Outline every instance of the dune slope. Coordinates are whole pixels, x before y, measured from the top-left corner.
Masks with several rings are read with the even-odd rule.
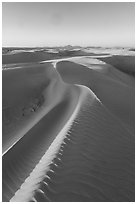
[[[134,101],[134,87],[132,86],[127,86],[129,85],[124,82],[119,80],[116,80],[116,76],[115,76],[112,71],[110,75],[108,69],[108,73],[104,74],[101,73],[88,68],[78,64],[71,62],[63,61],[57,63],[57,70],[60,74],[65,82],[72,84],[79,84],[84,85],[90,88],[97,96],[106,107],[116,116],[123,122],[125,123],[128,128],[132,131],[134,131]]]
[[[64,201],[91,202],[113,202],[134,202],[135,198],[135,189],[134,132],[134,87],[129,78],[124,75],[119,75],[108,66],[102,71],[104,64],[99,71],[87,67],[73,62],[64,61],[56,63],[56,70],[51,63],[35,64],[24,64],[21,69],[3,70],[3,130],[3,151],[2,166],[3,182],[2,186],[3,192],[3,201],[19,202],[23,201],[44,202],[49,201],[60,202]]]
[[[103,58],[98,58],[101,60],[107,63],[112,65],[118,69],[124,72],[133,76],[135,76],[135,56],[126,56],[118,55],[114,55],[114,56]]]
[[[39,117],[39,110],[41,113],[44,109],[46,115],[46,112],[53,108],[61,99],[56,93],[55,95],[57,89],[60,89],[61,95],[64,90],[60,85],[60,81],[59,77],[55,72],[55,71],[49,63],[44,65],[26,66],[22,69],[7,70],[3,70],[2,77],[3,77],[2,84],[3,121],[3,152],[9,147],[18,139],[18,135],[24,134],[24,131],[27,131],[35,122],[35,119],[37,123]],[[54,96],[54,100],[51,104],[51,102]]]
[[[58,133],[72,114],[75,107],[77,103],[79,96],[79,88],[66,85],[61,81],[60,77],[56,71],[51,64],[46,64],[44,65],[39,65],[39,67],[26,67],[19,70],[17,69],[5,71],[3,73],[3,90],[4,118],[3,127],[9,132],[3,131],[3,201],[8,201],[14,194],[31,171],[39,161],[42,156],[55,138]],[[34,111],[34,101],[39,98],[43,97],[42,105],[36,108],[35,113],[31,112],[32,108]],[[28,106],[25,113],[23,109],[25,105]],[[18,114],[18,118],[15,118],[15,112],[17,116]],[[24,163],[20,166],[23,159]],[[10,125],[7,125],[7,119]],[[10,110],[8,113],[7,109]]]
[[[55,145],[51,154],[53,155],[51,160],[49,162],[47,171],[47,157],[43,158],[38,166],[26,180],[26,181],[11,199],[11,201],[31,201],[44,202],[48,201],[59,202],[66,201],[87,202],[85,201],[93,202],[112,201],[116,202],[125,201],[134,201],[134,138],[119,122],[97,99],[90,91],[83,87],[80,89],[85,89],[83,93],[87,92],[83,96],[80,103],[79,109],[76,114],[70,127],[64,136],[62,134],[62,143],[60,143],[60,147],[56,153],[55,150]],[[21,161],[22,165],[23,165],[22,159]]]
[[[2,64],[6,64],[19,63],[36,62],[44,60],[54,59],[52,58],[56,57],[56,53],[49,53],[41,51],[36,51],[34,52],[23,52],[11,54],[7,54],[2,56]]]

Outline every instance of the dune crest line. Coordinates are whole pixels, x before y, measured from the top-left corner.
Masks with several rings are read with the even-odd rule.
[[[3,150],[3,201],[18,202],[73,202],[121,202],[134,201],[135,189],[135,157],[134,152],[135,148],[134,143],[134,80],[130,76],[117,70],[112,66],[87,57],[83,58],[77,58],[74,59],[44,62],[41,63],[21,65],[21,69],[15,68],[3,72],[3,101],[4,107],[3,111],[4,115]],[[9,98],[10,93],[13,97]]]
[[[73,113],[58,135],[56,137],[44,155],[34,169],[30,174],[30,175],[21,186],[20,188],[15,194],[10,201],[13,202],[20,200],[21,202],[26,201],[28,201],[33,197],[34,191],[38,189],[39,184],[45,177],[45,173],[49,171],[50,169],[50,164],[51,164],[53,159],[55,158],[57,153],[58,153],[63,141],[66,137],[66,135],[68,132],[78,113],[84,100],[85,99],[87,94],[90,92],[87,87],[80,87],[80,92],[81,92],[79,100],[75,109]],[[96,97],[95,96],[93,93],[90,93],[92,96],[94,101]]]
[[[56,202],[63,201],[107,201],[114,200],[112,201],[134,200],[134,173],[133,150],[134,145],[131,140],[130,146],[129,143],[131,136],[119,122],[100,102],[92,92],[87,88],[81,87],[84,91],[79,100],[79,102],[72,116],[63,129],[53,142],[46,153],[18,191],[15,194],[10,201],[38,201],[36,202],[52,201]],[[126,167],[129,161],[130,166]],[[119,179],[121,180],[121,184],[119,184]]]

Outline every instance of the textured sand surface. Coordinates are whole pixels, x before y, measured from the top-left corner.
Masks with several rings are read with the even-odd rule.
[[[131,78],[122,73],[116,73],[119,71],[114,68],[112,72],[112,67],[107,67],[105,75],[104,73],[95,71],[94,67],[93,65],[93,69],[87,69],[89,68],[82,66],[84,65],[79,65],[75,63],[67,61],[57,62],[57,69],[60,74],[65,82],[73,84],[81,84],[86,86],[90,88],[97,96],[107,108],[123,122],[124,122],[129,129],[134,131],[134,114],[135,110],[134,108],[135,104],[134,93],[134,79]]]
[[[22,69],[7,70],[3,70],[3,87],[2,85],[3,91],[3,153],[13,144],[20,138],[35,124],[46,114],[55,106],[61,101],[63,101],[65,91],[67,95],[67,93],[65,85],[62,81],[60,77],[53,68],[51,64],[48,63],[44,65],[26,66]],[[60,92],[60,94],[57,93]]]
[[[58,202],[66,201],[112,202],[134,202],[135,198],[135,188],[134,133],[134,78],[120,71],[112,64],[101,63],[100,58],[96,59],[87,56],[83,58],[81,57],[70,58],[69,61],[65,60],[37,63],[22,64],[20,68],[13,65],[7,69],[3,70],[3,147],[2,170],[3,182],[2,186],[3,194],[3,201],[28,201],[45,202],[49,201]]]
[[[72,50],[72,51],[65,50],[54,52],[56,51],[50,51],[50,52],[46,50],[30,50],[22,51],[24,50],[16,51],[18,50],[14,51],[13,49],[13,51],[2,55],[2,64],[8,64],[25,63],[39,62],[41,61],[61,58],[78,56],[82,56],[86,55],[91,56],[101,56],[106,55],[105,53],[99,54],[92,53],[88,53],[83,51],[76,51]]]

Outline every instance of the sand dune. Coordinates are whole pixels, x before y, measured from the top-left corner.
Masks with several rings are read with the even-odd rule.
[[[6,64],[19,63],[37,62],[39,61],[53,59],[55,56],[56,58],[56,53],[51,53],[40,51],[37,52],[37,51],[33,52],[23,52],[11,54],[7,54],[2,56],[2,64]]]
[[[38,62],[47,60],[58,59],[65,57],[84,56],[94,56],[98,57],[99,56],[103,56],[105,55],[110,56],[107,54],[102,54],[88,53],[81,51],[75,51],[61,50],[57,52],[55,52],[49,51],[45,49],[46,50],[37,50],[33,49],[31,50],[27,50],[19,52],[13,52],[14,50],[13,51],[2,55],[2,63],[3,65],[8,64],[26,63]]]
[[[108,56],[104,56],[106,55],[102,56],[101,56],[97,59],[90,56],[79,57],[75,58],[75,57],[67,59],[70,61],[78,64],[83,65],[95,71],[97,71],[106,75],[114,79],[114,80],[118,80],[119,82],[123,82],[124,84],[129,85],[133,87],[135,86],[135,83],[134,78],[116,69],[115,66],[113,66],[104,62],[103,61],[102,59],[107,58],[108,60]],[[63,61],[64,61],[64,59],[60,60]]]
[[[98,58],[101,60],[112,65],[121,71],[122,71],[133,76],[135,76],[135,56],[129,56],[117,55],[119,56],[114,56],[103,58]]]
[[[88,89],[78,103],[79,106],[71,122],[71,124],[66,133],[57,135],[56,140],[53,141],[52,145],[53,147],[51,153],[46,155],[36,167],[35,166],[45,152],[48,139],[46,135],[49,133],[51,137],[51,130],[46,128],[46,132],[44,134],[44,127],[47,121],[48,123],[48,118],[42,120],[17,144],[3,157],[3,168],[8,169],[4,172],[5,190],[5,196],[2,197],[6,200],[9,199],[13,194],[21,182],[23,183],[16,193],[11,199],[11,201],[57,201],[128,201],[134,200],[134,143],[132,139],[129,146],[129,142],[132,136],[119,122],[116,118],[111,115],[107,110]],[[54,127],[54,115],[56,121],[58,113],[55,111],[52,116],[52,127]],[[9,182],[11,178],[14,178],[14,182]],[[59,108],[63,109],[63,103]],[[26,179],[24,184],[23,182],[24,176]],[[7,188],[6,184],[7,182],[9,185]],[[23,167],[24,171],[20,171]],[[25,146],[27,143],[27,149]]]
[[[103,74],[87,68],[72,62],[68,62],[64,61],[65,62],[61,62],[57,63],[57,69],[60,74],[65,82],[73,84],[81,84],[86,86],[90,88],[97,96],[106,107],[123,122],[131,129],[133,128],[134,130],[134,88],[122,82],[122,83],[118,80],[114,79],[117,77],[112,72],[105,75]],[[112,75],[114,75],[113,79]],[[110,75],[111,77],[108,76]]]
[[[119,202],[134,202],[135,197],[134,192],[134,138],[134,80],[111,65],[99,62],[98,59],[94,64],[92,59],[75,58],[68,61],[56,62],[54,69],[53,62],[48,62],[40,64],[22,64],[21,68],[3,70],[3,165],[3,201],[33,201],[42,202],[51,201],[58,202],[67,201],[112,202],[110,201]]]
[[[9,164],[16,161],[16,165],[14,165],[14,170],[16,173],[16,166],[18,169],[18,160],[20,163],[20,156],[25,155],[33,154],[32,150],[37,149],[38,142],[43,145],[42,151],[36,150],[34,160],[28,167],[24,173],[23,179],[25,179],[29,173],[35,166],[50,144],[54,139],[59,130],[62,128],[73,112],[74,107],[75,107],[78,100],[79,94],[79,88],[66,85],[61,81],[60,77],[56,71],[50,64],[46,64],[38,67],[29,67],[22,69],[13,70],[10,74],[10,70],[6,71],[3,71],[3,93],[10,93],[14,97],[10,98],[3,95],[4,104],[5,106],[3,115],[5,116],[5,120],[2,125],[7,129],[8,129],[8,133],[3,131],[3,184],[3,192],[4,194],[3,199],[9,200],[10,196],[13,196],[15,192],[20,186],[21,182],[24,182],[18,176],[13,173],[12,179],[14,178],[16,181],[16,176],[19,180],[13,188],[11,185],[12,193],[10,190],[9,181],[11,178],[7,177],[7,171],[11,171],[12,165]],[[34,99],[38,99],[42,97],[43,95],[43,101],[40,107],[36,107],[38,108],[35,113],[29,111],[29,108],[34,108]],[[26,108],[27,113],[25,115],[23,107],[29,105],[31,106]],[[6,120],[9,120],[10,126],[7,126]],[[18,114],[18,119],[15,119],[15,113]],[[11,109],[10,110],[7,115],[7,109]],[[19,86],[15,89],[15,84]],[[14,85],[13,81],[17,79]],[[9,75],[11,76],[9,81]],[[32,159],[31,155],[29,159]]]
[[[84,48],[83,51],[89,53],[94,52],[92,53],[99,54],[97,53],[101,54],[101,53],[103,54],[104,53],[113,55],[118,56],[116,55],[129,56],[134,56],[135,54],[135,49],[133,48],[124,48],[120,47],[122,48],[118,47],[86,47],[88,48]]]
[[[64,100],[64,95],[68,95],[68,98],[73,92],[73,90],[68,94],[68,90],[70,86],[65,85],[61,79],[59,75],[53,67],[52,64],[47,63],[43,65],[37,65],[28,67],[28,66],[22,69],[18,69],[3,71],[3,87],[2,85],[3,91],[3,153],[15,142],[20,138],[35,124],[40,120],[40,118],[44,116],[58,104]]]

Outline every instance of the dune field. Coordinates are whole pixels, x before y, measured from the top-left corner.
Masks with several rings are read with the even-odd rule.
[[[135,60],[134,51],[129,49],[125,50],[121,49],[113,50],[93,48],[70,48],[34,49],[22,49],[12,50],[11,48],[3,51],[2,90],[2,106],[3,110],[2,121],[2,149],[3,153],[2,160],[2,202],[9,202],[73,202],[135,202]]]

